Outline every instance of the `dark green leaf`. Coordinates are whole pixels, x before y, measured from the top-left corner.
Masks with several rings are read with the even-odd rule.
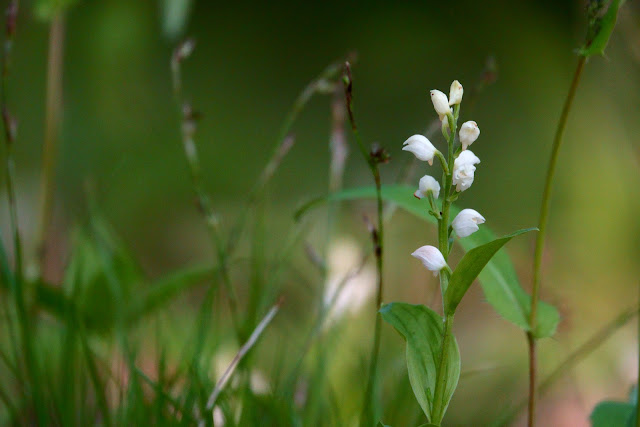
[[[592,56],[598,54],[602,55],[608,43],[616,23],[619,8],[624,4],[625,0],[611,0],[608,8],[605,14],[589,23],[589,27],[586,45],[579,49],[579,54],[586,57]]]
[[[432,310],[422,305],[413,305],[405,303],[392,303],[383,306],[380,310],[383,319],[394,327],[406,340],[406,356],[409,378],[414,394],[426,416],[430,421],[438,367],[440,363],[442,348],[443,322],[441,317]],[[446,375],[445,396],[444,408],[446,409],[456,387],[460,374],[460,360],[458,347],[455,338],[449,342],[448,358],[445,362]]]
[[[633,413],[634,405],[624,402],[605,401],[598,404],[594,409],[590,417],[592,427],[615,427],[626,426]]]
[[[514,237],[537,229],[530,228],[517,231],[511,234],[474,248],[470,250],[465,254],[456,267],[450,279],[448,288],[445,293],[445,310],[448,315],[452,315],[455,311],[458,305],[470,286],[487,264],[500,249],[509,241]]]
[[[478,276],[486,299],[500,315],[525,331],[529,330],[529,318],[531,299],[521,286],[512,263],[506,251],[500,249]],[[423,200],[419,200],[413,197],[414,188],[402,185],[382,186],[382,197],[387,201],[394,203],[408,212],[432,224],[436,224],[435,218],[428,214],[428,204]],[[310,209],[327,200],[344,200],[367,199],[376,197],[375,187],[360,187],[362,188],[349,189],[330,195],[323,199],[316,199],[308,203],[296,212],[298,218]],[[543,302],[538,305],[537,328],[534,335],[539,338],[552,336],[555,332],[559,319],[559,314],[556,308]],[[459,244],[467,251],[496,239],[494,234],[484,223],[477,232],[468,237],[458,240]],[[453,205],[450,213],[453,218],[460,210]]]

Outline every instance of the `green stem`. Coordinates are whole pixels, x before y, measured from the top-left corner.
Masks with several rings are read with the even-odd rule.
[[[376,317],[374,335],[374,342],[372,348],[367,386],[364,397],[363,413],[360,422],[360,426],[369,426],[376,423],[373,416],[373,403],[377,381],[377,366],[380,348],[381,318],[377,313],[382,303],[384,287],[383,276],[383,240],[384,230],[383,201],[381,191],[381,178],[379,168],[380,159],[376,157],[374,152],[369,153],[359,133],[354,117],[352,105],[353,95],[352,90],[353,86],[350,65],[347,61],[345,65],[345,72],[344,76],[346,108],[353,133],[362,156],[367,163],[374,179],[376,187],[377,215],[377,226],[371,230],[374,247],[374,253],[376,260],[377,282],[376,305],[375,309]]]
[[[376,185],[378,223],[376,236],[374,240],[374,250],[376,261],[377,282],[376,305],[376,314],[382,304],[384,286],[383,285],[383,208],[383,201],[381,193],[381,181],[378,166],[372,168]],[[366,413],[370,413],[370,407],[373,403],[375,388],[377,377],[377,364],[379,356],[381,337],[382,320],[381,316],[376,315],[374,334],[374,342],[372,347],[367,389],[365,393],[365,409]]]
[[[49,33],[49,45],[47,73],[46,106],[41,185],[40,220],[36,244],[37,256],[40,276],[44,273],[46,264],[46,250],[47,238],[53,215],[55,179],[55,167],[57,155],[57,148],[62,108],[62,89],[64,30],[64,17],[60,12],[52,20]]]
[[[193,190],[196,196],[199,208],[204,218],[210,238],[214,248],[219,266],[220,279],[225,287],[232,321],[237,338],[240,343],[245,342],[238,316],[238,306],[237,299],[230,276],[228,266],[228,254],[219,231],[218,221],[211,200],[205,190],[202,177],[198,153],[194,138],[196,127],[197,115],[188,103],[183,100],[180,72],[181,62],[186,58],[181,54],[184,44],[175,50],[171,64],[174,95],[181,119],[182,127],[182,142],[191,178]],[[190,40],[184,43],[191,43]]]
[[[581,56],[578,62],[574,75],[556,130],[543,193],[539,221],[539,231],[537,235],[534,258],[532,291],[531,310],[529,320],[529,330],[526,335],[529,345],[529,406],[528,427],[535,426],[536,388],[536,340],[535,333],[537,325],[537,310],[540,288],[542,258],[547,227],[552,186],[560,147],[568,118],[585,63],[587,57]]]
[[[459,114],[459,105],[456,106],[453,114],[448,114],[446,119],[448,120],[450,129],[448,143],[448,168],[443,168],[443,179],[441,219],[438,220],[438,237],[439,249],[446,261],[448,259],[449,251],[449,214],[451,202],[448,197],[452,187],[452,176],[454,160],[454,150],[455,136],[457,129],[457,122]],[[440,425],[445,413],[446,406],[444,397],[446,390],[448,351],[449,344],[452,338],[452,330],[454,314],[447,315],[443,308],[445,319],[441,351],[439,364],[437,370],[437,375],[434,393],[434,403],[431,422],[436,425]],[[444,296],[448,286],[451,270],[448,268],[440,271],[440,280],[443,304],[445,303]]]
[[[444,395],[446,391],[446,386],[445,388],[447,373],[448,348],[452,337],[452,329],[454,316],[450,315],[445,319],[441,355],[439,363],[436,384],[434,394],[434,403],[431,423],[438,426],[440,425],[445,413],[446,407],[444,400]]]

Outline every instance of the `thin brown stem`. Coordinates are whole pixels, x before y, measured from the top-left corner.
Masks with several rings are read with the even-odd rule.
[[[527,337],[529,348],[529,407],[528,426],[533,427],[535,423],[535,417],[536,399],[535,395],[536,385],[536,347],[537,311],[540,290],[542,258],[548,220],[552,186],[559,153],[568,118],[587,57],[581,56],[578,62],[574,75],[558,124],[554,138],[542,199],[539,221],[539,231],[537,235],[534,258],[532,293],[531,307]]]
[[[536,339],[530,331],[527,334],[528,349],[529,371],[528,405],[528,410],[527,425],[531,427],[535,425],[535,410],[537,401],[536,380],[537,365],[536,344]]]

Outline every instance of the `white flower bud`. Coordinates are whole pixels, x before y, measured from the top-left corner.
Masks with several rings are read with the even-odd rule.
[[[472,209],[463,209],[454,219],[451,225],[457,236],[461,238],[466,237],[470,235],[479,230],[478,224],[482,224],[485,222],[485,218],[476,211]]]
[[[437,275],[439,271],[448,266],[441,252],[434,246],[427,245],[421,247],[414,251],[411,255],[416,258],[420,260],[427,269],[434,272],[434,276]]]
[[[440,119],[447,114],[452,112],[451,108],[449,107],[449,103],[446,95],[442,92],[438,90],[431,90],[430,93],[432,102],[435,110],[440,117]]]
[[[430,190],[432,193],[434,198],[437,199],[439,195],[440,189],[440,185],[438,181],[429,175],[426,175],[421,178],[419,182],[419,186],[418,190],[414,194],[414,196],[419,199],[422,199],[423,197],[427,197],[427,194]]]
[[[462,100],[463,94],[463,87],[459,82],[458,80],[454,80],[452,83],[450,88],[449,103],[450,107],[452,105],[460,104]]]
[[[408,151],[413,153],[418,159],[422,161],[427,161],[431,166],[433,163],[433,159],[435,154],[437,150],[429,140],[425,136],[417,134],[412,136],[406,140],[403,144],[403,151]]]
[[[463,123],[460,129],[459,134],[459,138],[462,145],[462,149],[465,150],[479,137],[480,131],[475,121],[468,121]]]
[[[469,188],[473,182],[474,178],[474,173],[477,168],[473,165],[480,163],[480,159],[476,156],[469,149],[460,153],[460,155],[455,159],[454,164],[452,182],[456,187],[456,191],[460,192]]]

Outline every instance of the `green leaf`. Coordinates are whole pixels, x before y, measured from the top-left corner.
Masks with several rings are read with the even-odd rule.
[[[605,401],[599,403],[594,409],[590,416],[591,423],[592,427],[617,427],[629,425],[629,421],[633,414],[635,406],[629,403],[623,402]]]
[[[587,57],[598,54],[603,55],[616,23],[619,8],[624,4],[625,0],[611,0],[608,8],[605,14],[601,17],[597,17],[590,22],[589,25],[587,39],[585,44],[586,45],[579,49],[579,55]]]
[[[384,320],[395,328],[406,340],[406,356],[409,378],[415,396],[429,421],[431,420],[431,416],[437,373],[442,351],[443,322],[441,317],[432,310],[422,305],[413,305],[405,303],[390,303],[382,307],[379,312]],[[457,344],[455,338],[449,342],[448,355],[445,365],[446,372],[445,399],[444,405],[445,411],[457,385],[460,374],[460,358]]]
[[[525,331],[529,331],[529,316],[531,304],[531,297],[522,289],[513,265],[506,251],[500,249],[478,276],[486,299],[501,316]],[[382,186],[382,196],[384,200],[395,204],[410,213],[432,224],[436,224],[435,218],[428,214],[428,204],[423,200],[416,199],[413,195],[414,188],[404,185]],[[307,203],[295,213],[296,218],[300,218],[309,210],[328,200],[339,201],[376,198],[375,186],[349,189],[335,193],[323,198],[318,198]],[[541,301],[538,306],[537,325],[534,335],[538,338],[548,337],[554,334],[560,319],[559,314],[556,308]],[[484,223],[477,232],[465,238],[457,240],[465,251],[497,239],[495,235]],[[452,204],[451,209],[451,217],[455,217],[460,210]]]
[[[514,237],[537,229],[533,228],[519,230],[511,234],[474,248],[470,250],[465,254],[456,267],[450,279],[448,288],[445,293],[445,310],[448,315],[452,315],[463,297],[473,282],[497,252],[509,241]]]

